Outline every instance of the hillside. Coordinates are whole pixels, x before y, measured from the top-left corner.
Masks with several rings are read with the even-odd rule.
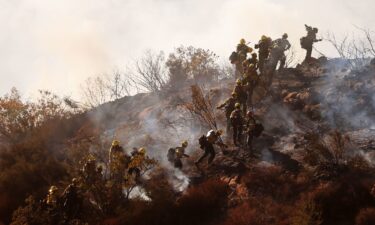
[[[140,184],[136,184],[131,198],[113,208],[104,209],[95,199],[95,191],[88,189],[83,200],[83,211],[78,219],[70,221],[65,220],[61,224],[116,224],[346,224],[354,224],[358,220],[375,221],[375,200],[370,191],[375,181],[374,171],[375,129],[375,67],[369,66],[360,71],[352,71],[344,64],[322,58],[311,63],[281,70],[264,76],[260,85],[255,90],[253,97],[255,118],[264,125],[264,132],[254,140],[253,152],[234,145],[231,136],[224,132],[223,139],[227,147],[224,151],[216,146],[217,155],[210,166],[205,163],[198,167],[193,164],[203,152],[199,147],[198,138],[212,128],[199,121],[184,105],[192,101],[191,85],[195,85],[195,81],[190,81],[177,91],[172,89],[154,93],[142,93],[104,104],[65,122],[69,135],[64,135],[62,143],[53,142],[51,149],[57,149],[52,155],[72,166],[65,170],[64,175],[52,180],[62,188],[67,185],[71,176],[80,176],[80,170],[89,154],[95,156],[97,165],[104,166],[104,177],[108,176],[108,150],[113,139],[117,139],[129,155],[134,148],[145,147],[149,157],[157,160],[158,166],[144,175]],[[215,108],[230,95],[235,83],[234,78],[225,78],[202,85],[203,92],[212,104],[218,128],[225,130],[225,113]],[[182,159],[184,166],[180,171],[167,161],[168,148],[179,146],[184,139],[189,143],[186,153],[191,157]],[[37,203],[30,201],[14,214],[13,224],[20,224],[41,212],[34,208]],[[38,192],[29,193],[40,199],[46,194],[49,183],[45,183]]]

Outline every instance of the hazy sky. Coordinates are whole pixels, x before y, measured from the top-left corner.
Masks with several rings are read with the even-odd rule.
[[[375,0],[316,0],[310,1],[300,0],[102,0],[0,0],[0,96],[14,86],[20,89],[26,97],[38,89],[49,89],[61,95],[68,95],[77,98],[80,94],[79,86],[87,77],[111,71],[115,68],[123,69],[147,49],[162,50],[167,53],[182,44],[211,49],[226,60],[241,37],[255,43],[263,33],[276,38],[283,33],[287,32],[296,50],[300,51],[299,38],[305,34],[304,25],[306,23],[320,28],[320,35],[330,30],[338,35],[355,31],[353,24],[375,30],[375,18],[374,14]],[[334,56],[334,52],[327,43],[320,43],[315,46],[329,56]]]

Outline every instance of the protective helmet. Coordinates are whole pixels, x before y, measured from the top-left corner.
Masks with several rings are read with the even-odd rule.
[[[232,97],[237,97],[237,93],[233,92],[232,91],[232,95],[231,93]]]
[[[261,40],[263,40],[263,41],[267,39],[267,36],[263,35],[261,36]]]
[[[244,38],[240,39],[240,44],[245,44],[246,42]]]
[[[121,143],[117,140],[113,140],[112,145],[113,146],[119,146],[120,144]]]
[[[187,147],[188,145],[188,141],[186,140],[182,142],[182,147]]]
[[[253,58],[257,58],[257,54],[255,52],[251,54]]]
[[[242,83],[240,79],[237,79],[236,82],[236,84],[240,85]]]
[[[73,178],[72,180],[72,184],[76,185],[76,184],[80,183],[79,182],[78,178]]]
[[[141,154],[144,155],[146,153],[146,149],[143,147],[142,147],[137,151]]]
[[[96,158],[92,156],[93,157],[91,157],[86,161],[89,163],[96,163]]]
[[[282,38],[286,39],[287,37],[288,39],[288,34],[286,33],[285,32],[282,36]]]
[[[217,130],[216,134],[220,136],[223,134],[223,130],[219,129],[221,130]]]
[[[254,69],[255,68],[254,64],[250,64],[249,67],[249,69]]]
[[[239,109],[241,105],[239,104],[241,103],[236,103],[235,106],[236,109]]]
[[[54,193],[58,191],[58,188],[55,186],[51,186],[49,190],[50,195],[51,194]]]

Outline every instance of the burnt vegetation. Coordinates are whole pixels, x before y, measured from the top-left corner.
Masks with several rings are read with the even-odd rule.
[[[230,94],[235,81],[232,68],[218,64],[218,58],[212,51],[199,48],[181,46],[166,57],[163,52],[157,53],[147,52],[144,57],[135,63],[133,72],[116,72],[87,80],[83,88],[86,103],[78,103],[68,98],[61,98],[48,91],[41,91],[37,101],[25,101],[15,88],[0,99],[0,224],[97,224],[118,225],[122,224],[149,225],[158,224],[283,225],[375,224],[375,214],[373,150],[374,102],[369,103],[365,109],[357,106],[365,104],[362,99],[373,99],[375,63],[361,65],[362,71],[357,71],[357,60],[350,63],[336,63],[332,60],[312,58],[310,63],[299,64],[296,68],[287,68],[276,71],[268,71],[261,79],[262,88],[255,89],[252,106],[257,119],[263,123],[265,130],[254,142],[254,151],[250,154],[246,149],[232,145],[229,134],[224,136],[222,141],[227,144],[226,154],[219,153],[212,165],[202,169],[195,168],[193,162],[199,152],[198,138],[209,129],[225,128],[225,115],[214,107]],[[130,154],[133,148],[144,146],[150,150],[143,166],[139,171],[140,177],[123,177],[119,185],[111,175],[108,152],[111,141],[115,138],[123,140],[125,151]],[[178,171],[165,163],[167,147],[179,142],[170,139],[177,138],[189,138],[190,156],[186,161],[184,168]],[[72,178],[78,178],[78,198],[74,205],[74,213],[68,211],[63,202],[64,189],[72,185]],[[52,208],[45,203],[47,194],[51,186],[56,186],[59,200]],[[345,55],[346,41],[339,45],[331,35],[331,40],[347,62],[353,55]],[[370,47],[363,47],[365,54],[373,54],[371,32],[364,30]],[[95,169],[102,168],[94,177],[87,173],[93,160]],[[344,72],[341,81],[334,84],[328,78]],[[189,183],[183,188],[176,188],[176,181],[181,182],[181,176]],[[287,64],[291,65],[294,61],[294,52],[290,52]],[[332,99],[339,99],[336,104],[328,106]],[[353,43],[350,50],[361,51]],[[348,111],[355,117],[348,121]],[[290,169],[291,162],[296,163],[295,169]],[[191,127],[191,133],[186,132],[185,127]],[[325,92],[325,88],[339,92]],[[363,60],[367,57],[354,53]]]

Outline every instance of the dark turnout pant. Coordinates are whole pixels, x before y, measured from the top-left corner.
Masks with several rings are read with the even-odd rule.
[[[237,126],[233,126],[233,142],[236,146],[239,143],[241,143],[242,131],[242,126],[240,125],[235,125]]]
[[[313,46],[311,45],[312,46],[308,46],[306,49],[306,54],[305,61],[307,61],[311,59],[312,52]]]
[[[247,143],[246,143],[249,150],[252,151],[252,147],[253,137],[254,137],[252,132],[248,132],[247,137]]]
[[[200,157],[196,163],[201,163],[208,155],[208,162],[209,164],[212,163],[212,162],[215,157],[215,151],[213,145],[214,144],[208,143],[204,148],[204,154]]]

